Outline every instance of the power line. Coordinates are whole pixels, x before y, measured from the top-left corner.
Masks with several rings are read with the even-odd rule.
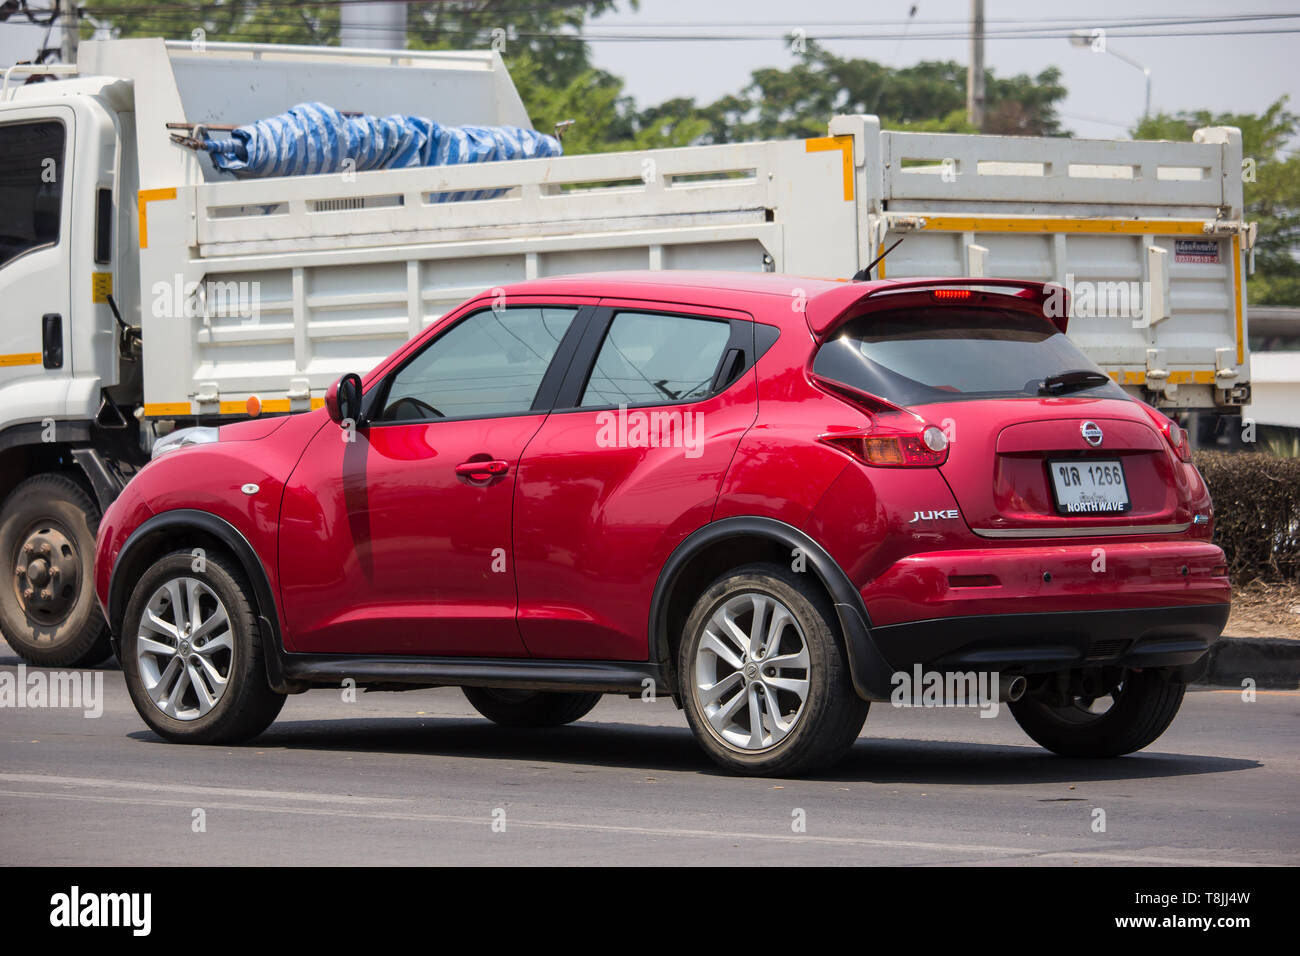
[[[554,40],[568,42],[787,42],[789,34],[638,34],[604,35],[584,30],[580,32],[544,31],[512,31],[511,37],[516,40]],[[1131,29],[1110,34],[1111,38],[1149,38],[1172,39],[1184,37],[1222,36],[1288,35],[1300,33],[1300,24],[1292,26],[1208,31]],[[213,14],[224,12],[219,8],[211,8],[206,18],[201,11],[188,11],[180,9],[160,10],[156,8],[120,8],[116,10],[96,7],[82,7],[88,13],[112,21],[130,10],[136,10],[147,20],[192,26],[209,20]],[[944,33],[830,33],[806,38],[821,41],[852,40],[970,40],[971,30],[955,30]],[[986,33],[986,39],[1068,39],[1075,32],[1043,27],[1032,27],[1016,33]],[[488,31],[487,27],[454,28],[440,25],[435,30],[440,36],[481,37]],[[1264,18],[1218,17],[1179,21],[1180,26],[1238,23],[1243,20]],[[246,33],[261,25],[273,25],[274,19],[260,20],[244,16],[231,27]],[[1300,19],[1300,14],[1270,15],[1267,19]],[[357,25],[363,29],[387,30],[381,25]],[[335,5],[373,0],[333,0]],[[294,4],[277,5],[276,12]]]

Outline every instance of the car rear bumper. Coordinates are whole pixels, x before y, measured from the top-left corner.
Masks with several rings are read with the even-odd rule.
[[[1229,603],[1176,606],[953,617],[873,627],[871,634],[879,650],[895,671],[908,670],[918,664],[933,670],[975,670],[1030,674],[1091,666],[1154,667],[1183,667],[1197,663],[1220,636],[1228,618]]]
[[[947,618],[1162,608],[1228,604],[1231,594],[1224,553],[1217,546],[1203,541],[1179,540],[1144,541],[1131,538],[1121,541],[1094,539],[1094,543],[1047,543],[914,553],[902,558],[860,589],[872,628]]]

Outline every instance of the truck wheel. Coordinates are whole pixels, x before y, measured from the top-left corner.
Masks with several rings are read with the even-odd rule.
[[[1185,684],[1165,680],[1158,671],[1126,671],[1121,682],[1109,695],[1093,699],[1076,697],[1064,705],[1038,698],[1027,696],[1009,705],[1013,716],[1022,729],[1041,746],[1061,756],[1084,758],[1115,757],[1141,750],[1162,735],[1178,713],[1186,688]]]
[[[685,625],[678,656],[679,690],[688,721],[698,742],[713,760],[729,770],[750,775],[794,775],[828,767],[846,754],[861,731],[869,706],[853,689],[834,613],[824,593],[808,578],[775,565],[757,564],[736,569],[716,581],[698,600]]]
[[[127,687],[138,713],[155,732],[171,741],[210,744],[238,743],[258,735],[272,723],[282,707],[286,696],[273,691],[267,681],[263,643],[246,580],[240,568],[225,557],[209,555],[201,572],[193,569],[193,555],[187,549],[164,556],[145,572],[134,589],[124,615],[121,639],[122,665]]]
[[[84,667],[99,663],[110,655],[109,632],[94,595],[92,568],[100,510],[79,484],[64,475],[44,474],[24,480],[9,494],[0,512],[0,579],[0,631],[20,657],[35,665],[61,667]]]
[[[473,707],[483,716],[500,725],[515,727],[555,727],[574,722],[589,713],[599,701],[602,695],[591,693],[561,692],[546,692],[497,688],[463,687],[463,692]]]

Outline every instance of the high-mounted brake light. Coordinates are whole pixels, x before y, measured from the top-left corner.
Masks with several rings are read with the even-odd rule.
[[[971,290],[963,289],[936,289],[931,292],[933,298],[937,300],[963,300],[970,299],[973,294]]]
[[[941,465],[947,460],[948,438],[941,428],[931,425],[922,427],[912,422],[887,423],[881,417],[873,426],[862,430],[840,433],[829,433],[821,436],[822,441],[846,452],[864,464],[882,467],[932,467]]]
[[[1186,462],[1191,462],[1190,442],[1186,431],[1173,420],[1158,410],[1144,403],[1143,407],[1153,422],[1165,437],[1168,442],[1181,461]]]

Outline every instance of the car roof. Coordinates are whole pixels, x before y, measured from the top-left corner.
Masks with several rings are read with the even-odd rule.
[[[745,310],[747,304],[754,307],[764,306],[764,318],[770,321],[771,315],[788,316],[792,324],[802,324],[802,305],[827,295],[856,297],[891,283],[886,281],[852,282],[848,280],[769,273],[692,270],[640,270],[576,274],[543,278],[516,283],[492,290],[495,295],[514,296],[563,295],[634,299]],[[800,308],[771,309],[770,297],[802,302]]]
[[[594,296],[692,305],[762,312],[762,321],[794,326],[805,324],[818,338],[830,331],[852,306],[877,292],[910,287],[925,288],[937,285],[1002,286],[1043,292],[1043,283],[1001,279],[939,277],[857,281],[772,273],[689,270],[644,270],[589,273],[535,279],[496,288],[482,295],[506,296]],[[790,301],[791,308],[772,308],[772,296]]]

